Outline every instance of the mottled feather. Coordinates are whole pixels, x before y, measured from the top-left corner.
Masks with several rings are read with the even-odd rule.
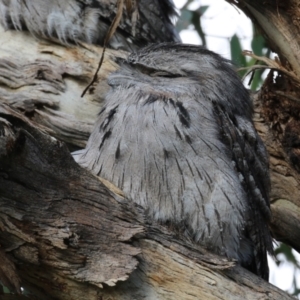
[[[268,223],[270,219],[269,192],[270,187],[267,152],[252,123],[252,105],[247,91],[243,86],[229,62],[214,53],[197,46],[164,43],[147,47],[129,56],[119,71],[111,75],[108,80],[111,90],[107,96],[85,150],[77,153],[76,158],[82,166],[113,183],[123,191],[128,198],[144,207],[150,219],[163,223],[170,224],[210,250],[237,260],[244,266],[263,278],[268,279],[267,251],[272,251],[272,244]]]

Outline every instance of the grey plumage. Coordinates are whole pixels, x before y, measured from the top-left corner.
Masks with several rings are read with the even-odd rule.
[[[150,219],[163,223],[171,224],[209,249],[215,252],[237,260],[244,266],[265,279],[268,278],[267,250],[272,251],[271,237],[267,224],[270,218],[268,158],[264,145],[255,130],[252,121],[252,107],[248,93],[238,78],[229,62],[214,53],[197,46],[164,43],[147,47],[129,56],[119,71],[110,76],[108,82],[111,87],[86,147],[83,151],[77,153],[76,158],[79,164],[116,185],[123,191],[127,197],[144,207]]]
[[[42,37],[50,39],[54,38],[64,44],[68,44],[77,43],[81,41],[96,44],[103,45],[104,39],[110,25],[115,15],[116,7],[116,0],[41,0],[0,0],[0,23],[5,29],[28,30],[37,37]],[[148,0],[138,0],[138,16],[135,35],[133,36],[131,18],[124,14],[118,29],[110,41],[109,46],[115,49],[131,50],[152,42],[179,41],[180,39],[171,20],[176,14],[172,0],[151,0],[151,6]]]

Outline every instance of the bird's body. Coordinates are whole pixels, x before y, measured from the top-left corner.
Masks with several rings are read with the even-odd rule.
[[[123,64],[120,70],[110,76],[108,82],[111,87],[86,147],[77,157],[78,162],[87,169],[113,183],[123,191],[128,198],[144,207],[147,215],[152,220],[172,225],[212,251],[237,260],[246,267],[264,278],[268,278],[268,269],[266,252],[272,248],[270,234],[267,223],[270,217],[268,158],[263,144],[255,130],[252,121],[252,107],[248,93],[240,81],[229,63],[216,54],[197,46],[166,43],[147,47],[131,55]]]
[[[49,39],[54,39],[59,42],[68,45],[81,42],[103,45],[105,37],[112,22],[115,16],[117,0],[19,0],[0,0],[0,24],[6,29],[27,30],[37,37],[41,37]],[[137,12],[138,16],[136,26],[133,26],[131,18],[125,12],[116,32],[109,42],[110,47],[116,49],[131,50],[140,47],[149,43],[171,41],[179,41],[180,39],[171,20],[176,14],[172,0],[151,0],[151,6],[148,0],[139,0]]]
[[[267,251],[272,249],[271,238],[267,223],[270,217],[268,158],[263,144],[255,130],[252,121],[252,108],[249,96],[229,63],[216,54],[196,46],[165,43],[147,47],[129,56],[119,71],[111,75],[108,82],[111,87],[86,148],[77,154],[77,161],[85,168],[118,186],[129,199],[144,207],[148,218],[158,222],[171,225],[212,251],[236,260],[263,278],[268,279]],[[116,10],[116,0],[0,0],[0,23],[5,29],[27,30],[36,36],[54,40],[66,45],[84,42],[102,45]],[[113,48],[131,50],[151,42],[180,41],[170,19],[174,14],[174,8],[171,0],[152,0],[150,5],[148,0],[139,0],[138,5],[139,17],[134,36],[130,17],[125,15],[109,45]]]

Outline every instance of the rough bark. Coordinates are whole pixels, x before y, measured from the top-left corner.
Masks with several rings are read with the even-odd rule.
[[[0,228],[0,241],[3,252],[0,276],[14,264],[15,274],[6,274],[7,279],[17,292],[21,284],[29,294],[30,299],[152,299],[254,299],[293,299],[280,290],[224,258],[215,256],[177,236],[173,236],[166,228],[151,224],[144,219],[142,209],[122,197],[121,192],[117,194],[110,190],[97,178],[78,166],[63,143],[42,132],[24,116],[1,104],[0,109],[1,154],[0,159]],[[19,299],[19,296],[4,296],[0,299]]]
[[[37,123],[53,136],[73,146],[84,147],[90,133],[104,96],[108,89],[106,81],[107,75],[116,69],[118,65],[113,61],[119,58],[126,57],[126,52],[107,49],[105,61],[98,75],[98,80],[89,90],[85,97],[81,97],[82,92],[91,80],[98,64],[102,49],[93,45],[83,44],[69,48],[46,41],[39,41],[26,32],[6,31],[0,26],[1,43],[0,48],[0,90],[1,102],[5,103],[21,112]]]

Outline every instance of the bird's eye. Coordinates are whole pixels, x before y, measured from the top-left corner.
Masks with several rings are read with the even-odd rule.
[[[168,72],[164,71],[156,71],[152,73],[151,72],[150,76],[155,77],[164,77],[173,78],[182,77],[181,75]]]
[[[172,78],[183,77],[183,75],[169,72],[162,70],[157,70],[157,69],[141,64],[137,63],[133,65],[135,69],[140,71],[143,73],[148,75],[152,77],[165,77]]]

